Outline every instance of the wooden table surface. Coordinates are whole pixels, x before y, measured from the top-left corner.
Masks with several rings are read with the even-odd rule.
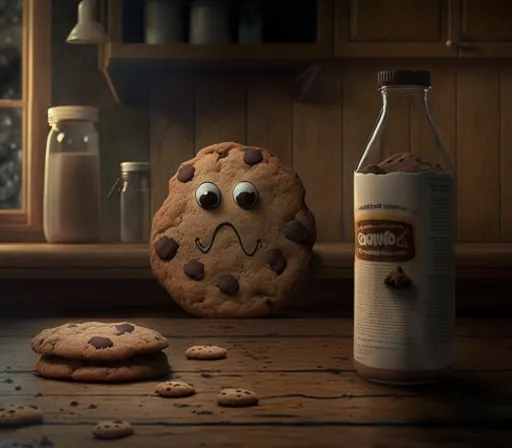
[[[46,436],[58,447],[162,447],[263,448],[402,447],[421,448],[429,446],[452,447],[512,447],[512,319],[463,319],[458,321],[456,370],[451,378],[439,384],[414,388],[399,388],[369,383],[359,378],[352,368],[352,323],[351,319],[301,318],[250,320],[222,320],[130,318],[118,318],[154,328],[169,338],[170,345],[167,350],[174,377],[194,383],[197,391],[195,396],[179,399],[164,399],[154,395],[156,381],[113,385],[87,384],[53,381],[37,377],[32,373],[35,357],[29,346],[32,336],[42,329],[64,323],[71,319],[0,320],[0,404],[37,404],[45,413],[45,424],[0,432],[0,437],[23,441]],[[260,405],[250,408],[220,408],[214,403],[217,392],[224,387],[240,387],[254,390],[260,397]],[[126,419],[134,425],[135,435],[125,439],[105,442],[93,439],[91,431],[95,423],[105,419]],[[218,344],[230,350],[226,360],[206,362],[186,360],[184,350],[193,344]]]

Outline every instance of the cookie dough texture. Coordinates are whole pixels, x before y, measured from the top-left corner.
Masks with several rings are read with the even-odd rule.
[[[101,439],[118,439],[123,438],[129,436],[133,434],[133,427],[130,422],[119,420],[114,420],[112,421],[104,421],[99,423],[95,426],[93,430],[93,434],[96,438]]]
[[[31,345],[32,350],[39,354],[53,355],[69,359],[84,359],[109,362],[126,359],[136,355],[142,355],[156,353],[168,347],[168,343],[165,337],[153,330],[127,322],[110,323],[90,322],[83,323],[69,323],[53,328],[43,330],[33,338]]]
[[[241,388],[237,389],[233,388],[227,388],[220,391],[217,397],[217,405],[225,407],[244,407],[253,406],[257,404],[259,400],[255,392],[245,389]]]
[[[396,153],[378,164],[368,165],[361,170],[362,173],[369,174],[386,174],[394,172],[405,172],[409,173],[430,172],[443,172],[443,169],[438,165],[434,165],[421,159],[417,156],[411,153]]]
[[[217,360],[225,358],[227,355],[227,349],[217,346],[209,345],[205,345],[201,346],[193,346],[188,348],[185,352],[187,359],[204,360]]]
[[[155,354],[145,355],[137,355],[127,359],[113,362],[103,362],[79,359],[67,359],[51,355],[38,355],[35,370],[40,376],[48,378],[66,380],[73,380],[83,382],[122,382],[146,380],[162,377],[170,372],[170,367],[166,353],[160,352]]]
[[[41,423],[43,420],[43,414],[41,410],[34,406],[10,404],[5,406],[0,406],[0,428],[4,427],[25,426]]]
[[[271,314],[280,309],[304,287],[309,274],[312,249],[316,239],[315,219],[305,203],[306,194],[302,183],[295,171],[282,165],[279,159],[269,150],[255,147],[247,147],[231,141],[209,146],[199,151],[194,159],[184,162],[169,182],[169,195],[154,216],[150,241],[150,261],[154,275],[175,301],[191,314],[207,317],[256,317]]]

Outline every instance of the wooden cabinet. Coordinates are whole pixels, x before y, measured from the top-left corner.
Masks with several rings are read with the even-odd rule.
[[[335,0],[335,56],[340,57],[454,57],[454,50],[446,46],[448,23],[448,4],[446,0]]]
[[[512,57],[512,1],[508,0],[459,0],[455,3],[458,9],[454,9],[451,40],[460,57]]]
[[[490,57],[512,57],[512,1],[507,0],[335,0],[335,11],[334,52],[336,57],[400,57],[423,58]]]

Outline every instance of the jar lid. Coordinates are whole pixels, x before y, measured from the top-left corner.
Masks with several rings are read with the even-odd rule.
[[[148,162],[136,162],[132,161],[130,162],[123,162],[120,164],[122,173],[123,172],[145,171],[150,171],[150,166]]]
[[[97,122],[99,118],[98,117],[98,108],[89,106],[56,106],[48,109],[48,119],[49,123],[50,123],[68,120],[81,120]]]
[[[430,72],[422,70],[387,70],[378,72],[378,82],[379,86],[395,86],[399,85],[408,86],[417,86],[430,87]]]

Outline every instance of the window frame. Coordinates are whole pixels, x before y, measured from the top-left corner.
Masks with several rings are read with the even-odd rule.
[[[0,108],[22,108],[22,208],[17,210],[0,210],[0,242],[37,242],[44,241],[42,218],[45,151],[47,128],[47,111],[51,103],[51,68],[52,0],[23,0],[22,91],[22,100],[0,100]]]

